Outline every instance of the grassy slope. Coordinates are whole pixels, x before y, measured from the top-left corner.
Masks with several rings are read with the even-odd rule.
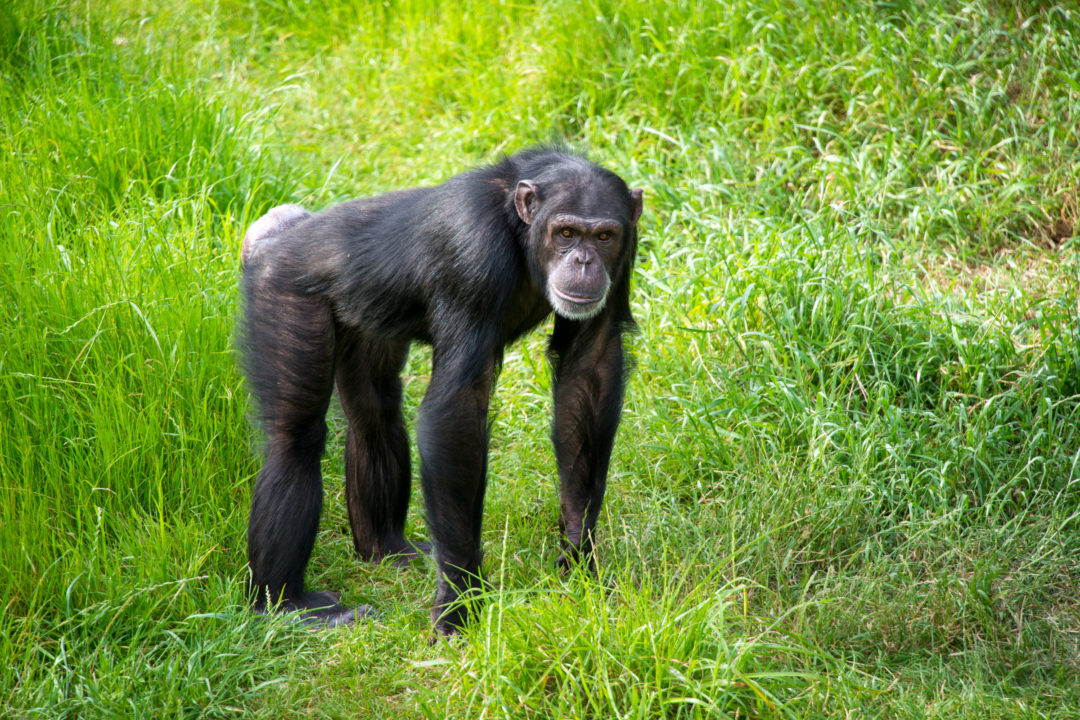
[[[1034,3],[859,2],[549,2],[218,2],[0,4],[0,652],[0,704],[11,717],[613,717],[1080,717],[1080,329],[1080,181],[1080,15]],[[547,432],[549,390],[540,331],[509,352],[497,400],[485,542],[497,593],[462,643],[426,645],[431,567],[402,572],[354,563],[341,499],[340,418],[325,465],[329,503],[309,578],[387,611],[380,623],[322,635],[247,617],[240,605],[246,507],[257,462],[230,343],[240,233],[266,207],[286,200],[321,206],[345,197],[438,180],[509,149],[564,136],[648,191],[634,308],[643,328],[602,526],[603,584],[552,577],[557,503]],[[423,391],[427,365],[421,349],[408,368],[410,414]]]

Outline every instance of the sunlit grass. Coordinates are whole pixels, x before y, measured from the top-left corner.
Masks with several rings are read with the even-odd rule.
[[[715,717],[1080,718],[1080,209],[1080,17],[1065,4],[984,2],[457,2],[130,2],[0,4],[0,651],[0,706],[5,717]],[[600,533],[601,578],[556,577],[558,486],[548,437],[550,388],[541,330],[508,351],[496,401],[485,532],[491,597],[463,639],[429,646],[430,563],[405,571],[354,562],[342,494],[343,420],[332,411],[326,510],[309,581],[384,610],[380,621],[324,635],[246,615],[242,603],[246,517],[258,445],[231,345],[241,232],[264,209],[286,200],[319,207],[347,197],[438,181],[502,152],[563,138],[647,190],[633,305],[641,330]],[[429,374],[427,351],[417,348],[406,370],[407,417],[412,418]],[[409,532],[427,534],[416,497]]]

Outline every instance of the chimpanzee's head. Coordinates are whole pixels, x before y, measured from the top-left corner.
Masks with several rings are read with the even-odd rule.
[[[590,319],[602,310],[613,282],[621,278],[631,262],[636,238],[636,223],[642,211],[642,190],[636,189],[631,191],[617,175],[579,158],[573,158],[574,162],[562,163],[546,169],[533,178],[519,180],[514,199],[518,217],[529,226],[529,246],[533,262],[543,277],[544,289],[551,306],[558,315],[574,320]]]

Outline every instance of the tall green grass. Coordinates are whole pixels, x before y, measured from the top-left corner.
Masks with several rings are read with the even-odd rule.
[[[345,3],[326,0],[0,4],[0,653],[0,706],[9,717],[713,717],[1080,718],[1080,246],[1077,241],[1080,152],[1080,15],[1064,4],[1013,2],[606,1]],[[434,181],[532,142],[563,138],[647,190],[633,308],[642,328],[600,532],[601,578],[556,577],[557,485],[548,437],[550,390],[542,330],[509,350],[495,408],[485,542],[494,589],[480,618],[459,642],[427,645],[433,567],[369,567],[353,561],[341,485],[342,418],[335,412],[325,471],[328,502],[309,581],[384,610],[380,621],[321,635],[243,612],[244,532],[258,445],[231,346],[239,237],[266,208],[285,201],[320,207],[347,197]],[[420,348],[406,370],[407,416],[412,417],[430,371]],[[415,498],[410,532],[426,533]]]

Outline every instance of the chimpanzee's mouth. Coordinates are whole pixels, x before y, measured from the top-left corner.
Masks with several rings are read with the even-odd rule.
[[[561,291],[557,288],[553,286],[551,289],[552,293],[562,300],[579,305],[589,305],[599,302],[604,298],[603,294],[597,295],[583,295],[569,294]]]

